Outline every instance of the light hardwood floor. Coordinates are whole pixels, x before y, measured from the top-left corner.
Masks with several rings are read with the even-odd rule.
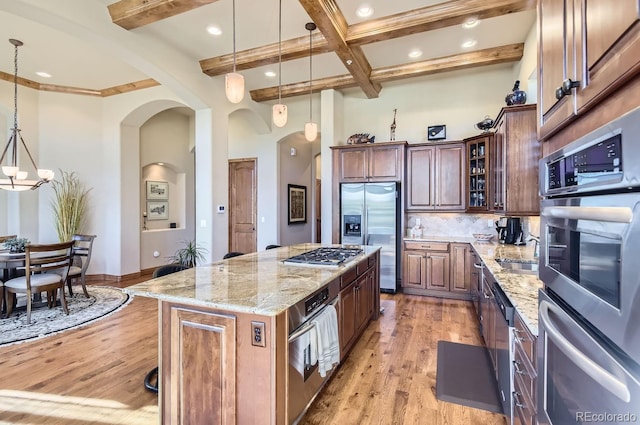
[[[0,424],[62,424],[66,425],[111,424],[157,424],[157,396],[144,389],[142,382],[146,373],[157,364],[157,303],[151,299],[137,298],[119,312],[91,325],[39,340],[0,348]],[[436,355],[437,341],[441,339],[481,345],[472,303],[398,294],[393,296],[383,294],[381,304],[386,310],[378,321],[372,322],[352,351],[348,359],[314,402],[301,424],[384,424],[505,424],[503,416],[439,401],[435,397]],[[133,279],[123,282],[118,286],[126,286],[145,279]]]

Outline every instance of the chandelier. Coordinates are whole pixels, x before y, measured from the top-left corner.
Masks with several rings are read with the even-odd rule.
[[[43,184],[51,181],[54,176],[54,171],[47,169],[40,169],[38,168],[21,135],[18,127],[17,118],[18,114],[17,103],[18,47],[24,45],[21,41],[14,39],[9,39],[9,42],[15,47],[14,62],[14,124],[11,130],[11,135],[4,150],[0,159],[0,164],[4,163],[5,157],[10,158],[9,165],[2,165],[2,172],[8,178],[0,179],[0,189],[14,191],[35,190]],[[39,178],[35,180],[28,179],[28,171],[22,170],[18,167],[18,155],[19,141],[22,146]]]

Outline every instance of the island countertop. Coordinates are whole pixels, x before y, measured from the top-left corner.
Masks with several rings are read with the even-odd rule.
[[[379,246],[348,246],[362,248],[364,253],[339,266],[292,265],[283,263],[284,259],[324,246],[342,246],[307,243],[256,252],[196,267],[140,283],[123,289],[124,292],[136,296],[156,298],[160,300],[202,306],[215,309],[272,316],[277,315],[324,286],[357,264],[363,259],[380,250]]]

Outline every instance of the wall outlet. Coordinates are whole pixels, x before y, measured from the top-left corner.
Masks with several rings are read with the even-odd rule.
[[[265,323],[263,322],[251,321],[252,335],[252,345],[255,346],[266,347],[265,334]]]
[[[417,227],[421,226],[421,220],[420,218],[416,218],[415,222]]]
[[[492,219],[488,219],[487,222],[487,226],[488,228],[492,228],[494,227],[494,223]]]

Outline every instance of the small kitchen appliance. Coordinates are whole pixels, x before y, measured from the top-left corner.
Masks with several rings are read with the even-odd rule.
[[[521,220],[517,217],[501,217],[496,223],[496,229],[498,233],[500,243],[508,244],[523,245],[523,234]]]

